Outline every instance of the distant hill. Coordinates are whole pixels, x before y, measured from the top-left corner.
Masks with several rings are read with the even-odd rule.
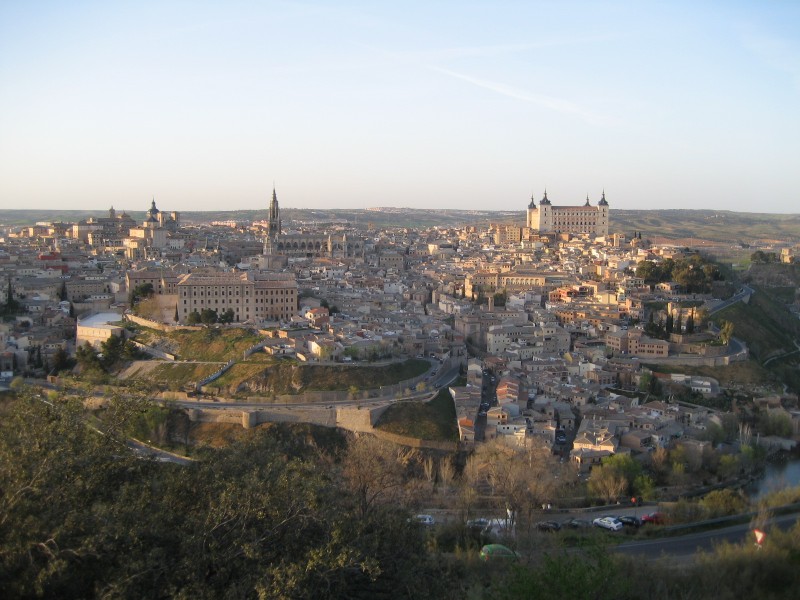
[[[697,245],[698,241],[739,243],[743,245],[767,245],[773,242],[800,242],[800,213],[791,215],[707,210],[615,210],[612,206],[610,231],[630,235],[639,231],[643,237],[673,240],[682,245]],[[428,227],[432,226],[453,227],[466,225],[487,226],[491,222],[525,224],[525,211],[492,211],[420,209],[381,207],[364,209],[303,209],[281,208],[284,223],[296,222],[315,223],[346,223],[359,227]],[[101,217],[108,214],[104,211],[56,210],[0,210],[0,226],[30,225],[40,221],[61,221],[72,222],[90,217]],[[267,213],[266,207],[262,210],[222,211],[185,211],[180,214],[186,223],[201,223],[219,220],[253,221],[266,219]],[[130,211],[130,215],[138,221],[144,219],[144,212]]]

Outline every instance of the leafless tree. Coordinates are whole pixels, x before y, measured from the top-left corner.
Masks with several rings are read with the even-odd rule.
[[[446,493],[449,489],[455,476],[455,466],[451,457],[448,456],[439,461],[438,470],[438,474],[442,489]]]
[[[367,515],[376,504],[403,502],[403,486],[407,478],[409,464],[415,455],[413,451],[384,441],[369,435],[359,435],[349,446],[341,462],[343,477],[357,497],[357,510],[362,517]]]
[[[429,483],[433,483],[436,473],[435,469],[435,465],[433,457],[429,456],[422,461],[422,465],[425,478]]]

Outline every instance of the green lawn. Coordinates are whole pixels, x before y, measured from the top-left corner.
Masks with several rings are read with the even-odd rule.
[[[136,337],[137,341],[150,345],[154,345],[163,340],[175,349],[175,354],[182,359],[198,361],[213,361],[226,362],[231,359],[241,360],[246,349],[261,341],[262,337],[250,330],[238,328],[225,329],[213,327],[195,331],[183,330],[166,333],[144,328]]]
[[[165,386],[172,390],[180,390],[185,384],[196,382],[216,372],[221,366],[221,364],[198,363],[179,363],[165,362],[157,366],[141,377],[146,381]]]

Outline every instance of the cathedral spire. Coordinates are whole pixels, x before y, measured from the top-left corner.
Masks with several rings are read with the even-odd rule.
[[[273,182],[273,192],[271,201],[269,206],[268,225],[268,236],[271,240],[277,238],[281,232],[281,226],[280,213],[275,186]]]

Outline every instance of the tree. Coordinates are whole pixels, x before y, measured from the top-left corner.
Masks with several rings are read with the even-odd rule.
[[[658,446],[651,455],[651,468],[659,480],[665,480],[669,467],[669,453],[666,448]]]
[[[188,325],[198,325],[201,321],[200,314],[195,310],[188,314],[186,321]]]
[[[593,468],[588,485],[589,492],[594,496],[609,502],[616,501],[626,490],[628,483],[624,476],[618,472],[615,468],[602,465]]]
[[[648,475],[644,474],[640,474],[633,480],[633,492],[636,497],[646,501],[650,501],[654,499],[656,494],[655,481]]]
[[[70,366],[70,359],[68,354],[65,349],[59,346],[53,356],[53,366],[52,370],[54,374],[58,374],[60,371],[68,369]]]
[[[761,434],[768,436],[791,437],[793,429],[791,418],[787,413],[775,411],[764,411],[759,415],[758,424],[758,429]]]
[[[741,492],[730,489],[723,489],[709,492],[700,502],[707,513],[708,518],[714,518],[731,515],[738,514],[742,512],[746,509],[748,502]]]
[[[150,283],[136,285],[129,293],[129,305],[132,306],[143,299],[152,297],[155,292],[153,285]]]
[[[455,466],[451,457],[448,456],[440,460],[438,466],[438,477],[441,487],[444,492],[447,492],[455,476]]]
[[[727,454],[720,457],[717,467],[717,476],[723,481],[734,478],[739,473],[740,467],[740,462],[738,457],[734,455],[729,455]]]
[[[615,470],[624,478],[627,484],[629,493],[632,490],[634,480],[642,473],[642,465],[629,454],[615,454],[602,459],[602,465]]]
[[[124,444],[124,428],[148,404],[111,399],[104,415],[105,436],[86,426],[81,401],[62,398],[46,403],[23,390],[0,420],[0,579],[5,597],[117,597],[140,598],[175,596],[198,598],[389,598],[399,589],[411,597],[445,597],[448,584],[427,558],[421,528],[407,521],[407,513],[389,507],[373,510],[363,519],[350,511],[354,498],[331,472],[330,462],[320,455],[315,441],[292,435],[280,427],[218,451],[212,461],[202,461],[190,468],[138,459]]]
[[[688,317],[687,316],[686,327],[686,333],[691,335],[694,331],[694,309],[692,309]]]
[[[62,301],[67,301],[68,299],[68,294],[67,290],[66,281],[62,281],[62,282],[59,293],[59,299]]]
[[[207,325],[213,324],[217,322],[218,318],[217,311],[209,308],[206,308],[201,311],[200,316],[200,322]]]
[[[173,319],[174,322],[177,323],[179,322],[179,315],[178,306],[176,303],[175,308]]]
[[[719,336],[723,344],[728,344],[733,335],[734,328],[734,324],[730,321],[722,320],[721,324]]]
[[[435,479],[436,473],[435,468],[435,464],[434,460],[432,456],[427,456],[422,462],[423,471],[425,479],[429,483],[433,484]]]
[[[411,455],[408,451],[370,435],[361,435],[350,443],[341,461],[342,476],[348,487],[354,495],[356,512],[362,518],[366,517],[380,504],[398,503],[402,496],[402,488],[406,475],[406,467]]]

